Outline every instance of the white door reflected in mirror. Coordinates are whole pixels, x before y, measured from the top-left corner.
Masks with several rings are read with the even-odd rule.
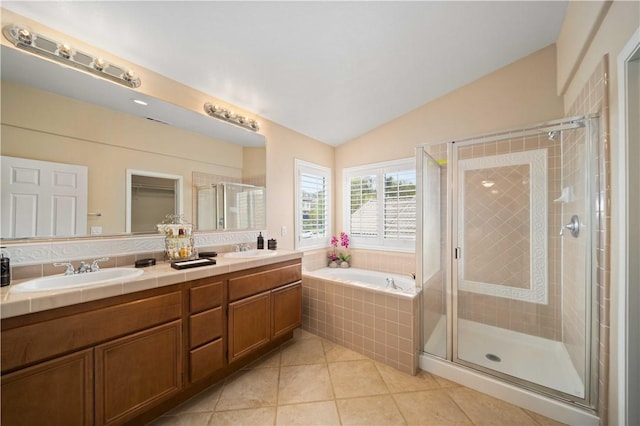
[[[88,170],[87,166],[1,156],[2,183],[1,194],[2,238],[25,238],[59,236],[63,237],[82,236],[86,234],[88,189]]]

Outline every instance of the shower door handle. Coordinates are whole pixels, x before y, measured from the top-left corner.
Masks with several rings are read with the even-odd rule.
[[[579,219],[577,215],[573,215],[570,220],[570,222],[562,227],[560,232],[560,236],[563,236],[564,234],[565,229],[569,230],[571,234],[576,239],[579,235],[580,228],[580,224]]]

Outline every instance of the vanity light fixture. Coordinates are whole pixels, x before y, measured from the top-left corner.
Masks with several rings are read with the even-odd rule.
[[[25,27],[11,24],[3,28],[3,35],[17,47],[38,55],[81,70],[86,71],[117,83],[133,88],[141,87],[141,79],[131,70],[109,62],[104,59],[76,49],[66,43],[57,41],[51,37],[36,33]]]
[[[246,117],[238,115],[234,112],[226,108],[206,102],[204,105],[204,110],[209,116],[217,118],[237,125],[247,129],[255,132],[259,130],[260,127],[257,121]]]

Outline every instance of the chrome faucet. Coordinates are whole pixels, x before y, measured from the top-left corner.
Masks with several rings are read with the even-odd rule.
[[[107,261],[110,259],[107,257],[103,257],[105,258],[94,259],[91,264],[90,267],[90,271],[92,272],[96,272],[100,270],[100,268],[98,262],[102,262]]]
[[[242,244],[235,245],[235,251],[238,252],[244,252],[249,251],[250,247],[249,244],[244,243]]]
[[[388,288],[390,287],[394,289],[398,289],[393,277],[387,277],[386,280],[386,288]]]
[[[70,262],[54,263],[53,266],[58,267],[64,266],[66,269],[63,275],[71,275],[91,272],[95,272],[100,271],[99,262],[107,261],[109,260],[108,256],[103,258],[95,259],[90,264],[85,261],[81,261],[79,266],[77,270],[75,270],[73,265]]]
[[[55,267],[62,267],[62,266],[66,267],[66,269],[64,273],[64,275],[72,275],[76,273],[76,272],[72,264],[68,262],[57,262],[52,265]]]
[[[77,274],[88,273],[86,272],[91,272],[91,265],[85,262],[86,261],[81,261],[79,266],[76,272]]]

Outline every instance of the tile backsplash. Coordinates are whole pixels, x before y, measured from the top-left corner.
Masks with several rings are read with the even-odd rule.
[[[160,235],[146,235],[142,236],[107,237],[97,238],[58,239],[31,241],[26,240],[13,242],[2,241],[2,245],[6,246],[6,252],[11,260],[12,280],[31,278],[55,274],[63,272],[58,268],[53,267],[53,263],[73,261],[90,260],[102,257],[109,257],[109,261],[103,263],[104,267],[123,266],[131,266],[138,259],[152,257],[159,261],[164,261],[164,237]],[[196,246],[199,251],[214,251],[223,252],[232,251],[235,244],[251,242],[254,246],[259,231],[253,231],[241,232],[207,233],[199,233],[195,235]],[[264,236],[266,231],[262,230]]]

